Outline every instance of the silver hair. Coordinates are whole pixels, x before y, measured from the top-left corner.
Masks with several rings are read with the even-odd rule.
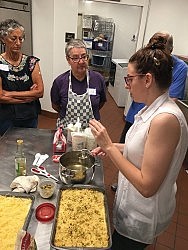
[[[18,28],[23,31],[23,38],[25,38],[25,31],[23,26],[17,21],[13,19],[6,19],[6,20],[1,22],[0,25],[0,39],[2,42],[2,39],[6,37],[8,35],[13,31]]]
[[[71,39],[66,45],[65,49],[65,53],[67,57],[70,55],[70,50],[74,48],[83,48],[87,51],[85,43],[81,40],[79,39]]]

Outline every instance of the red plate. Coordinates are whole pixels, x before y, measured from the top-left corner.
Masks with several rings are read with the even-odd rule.
[[[36,208],[36,212],[35,214],[38,221],[43,222],[47,222],[51,221],[54,217],[55,211],[55,206],[51,203],[43,203]]]

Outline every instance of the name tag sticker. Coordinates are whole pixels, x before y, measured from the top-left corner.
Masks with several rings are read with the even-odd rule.
[[[0,64],[0,70],[5,71],[9,71],[9,69],[8,65],[2,64]]]
[[[92,88],[89,88],[89,95],[96,95],[96,89]]]

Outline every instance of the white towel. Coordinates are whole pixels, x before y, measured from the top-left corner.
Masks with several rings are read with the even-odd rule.
[[[37,186],[39,182],[39,177],[36,175],[32,175],[34,176],[22,176],[16,177],[10,185],[10,186],[13,190],[13,192],[22,192],[22,193],[26,192],[27,193],[31,192],[35,192],[37,188]]]

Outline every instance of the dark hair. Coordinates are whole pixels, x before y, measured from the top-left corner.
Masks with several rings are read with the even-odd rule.
[[[147,46],[139,50],[129,59],[129,63],[133,63],[138,74],[142,74],[151,73],[155,78],[157,84],[160,89],[168,89],[171,83],[172,79],[172,73],[173,63],[172,58],[170,54],[166,52],[165,47],[165,41],[163,37],[159,37],[153,41],[149,42]]]
[[[0,25],[0,40],[3,41],[1,40],[14,30],[18,28],[23,31],[23,38],[25,38],[25,34],[24,27],[17,21],[13,19],[6,19],[6,20],[1,22]]]
[[[163,38],[163,43],[164,41],[165,47],[167,52],[171,53],[173,49],[173,36],[167,32],[161,31],[159,32],[157,32],[150,38],[149,43],[157,42],[159,39]]]

